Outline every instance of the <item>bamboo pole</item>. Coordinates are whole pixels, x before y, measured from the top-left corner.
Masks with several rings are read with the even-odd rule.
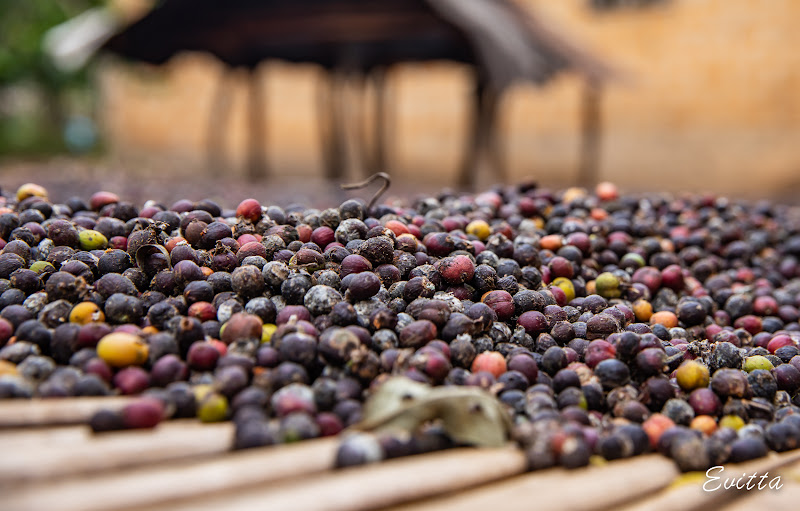
[[[267,102],[262,89],[263,85],[257,66],[248,73],[247,86],[248,99],[247,112],[247,160],[246,177],[251,180],[258,181],[266,179],[269,173],[269,166],[266,155],[265,149],[267,142]]]
[[[656,455],[647,455],[613,462],[600,466],[593,466],[572,470],[559,468],[535,472],[482,487],[395,509],[410,509],[430,511],[448,510],[471,511],[485,511],[500,507],[504,510],[594,510],[617,509],[621,504],[632,501],[668,485],[678,474],[675,464],[669,459]]]
[[[152,430],[135,430],[106,433],[96,436],[89,442],[36,446],[3,453],[0,459],[0,486],[91,473],[98,473],[121,468],[225,452],[232,447],[234,428],[233,423],[203,424],[196,422],[177,421],[164,423]]]
[[[87,442],[93,437],[90,428],[83,425],[76,426],[63,426],[32,428],[11,428],[0,431],[0,452],[6,453],[16,449],[26,449],[51,445],[57,445],[70,443]]]
[[[800,484],[795,480],[784,481],[781,489],[775,490],[750,491],[742,498],[737,500],[729,506],[725,507],[723,511],[751,511],[755,509],[763,509],[771,511],[796,511],[800,502]]]
[[[62,511],[98,511],[147,507],[156,504],[194,498],[211,493],[254,485],[258,485],[308,475],[332,469],[339,439],[327,438],[287,445],[265,447],[230,453],[208,460],[179,461],[117,471],[110,473],[28,485],[18,489],[3,502],[5,507],[20,511],[27,510],[58,509]]]
[[[230,128],[230,116],[235,82],[230,69],[226,68],[219,73],[210,101],[208,117],[205,135],[207,172],[211,176],[223,174],[227,171],[226,144],[226,136]],[[253,76],[247,75],[248,80],[257,81]]]
[[[94,413],[103,408],[119,409],[136,398],[120,396],[108,397],[52,398],[47,399],[9,400],[0,402],[0,428],[28,426],[43,426],[87,423]]]
[[[588,80],[583,86],[581,101],[581,117],[578,180],[578,185],[589,188],[594,186],[598,183],[599,175],[600,155],[602,139],[602,112],[601,108],[602,86],[598,83]]]
[[[673,511],[677,509],[689,511],[702,511],[707,509],[718,508],[723,505],[745,496],[749,492],[722,488],[711,491],[703,491],[703,485],[709,480],[704,472],[686,474],[677,479],[674,484],[658,493],[624,508],[625,511],[649,511],[654,510]],[[743,473],[749,475],[756,473],[760,475],[770,472],[771,476],[767,481],[779,473],[781,467],[800,461],[800,449],[781,454],[771,453],[768,457],[744,463],[725,465],[723,472],[713,471],[712,476],[721,475],[722,479],[718,481],[710,480],[711,485],[706,488],[712,488],[723,483],[726,477],[741,477]],[[769,490],[752,491],[762,497],[773,492]],[[762,505],[759,497],[759,507],[772,510],[776,509],[766,503]],[[795,510],[797,505],[795,500]]]
[[[440,494],[457,491],[509,477],[524,472],[526,465],[524,454],[515,447],[491,449],[457,449],[391,460],[375,465],[369,465],[325,473],[313,478],[301,478],[297,481],[233,491],[148,508],[152,511],[248,510],[252,509],[351,511],[373,509]]]

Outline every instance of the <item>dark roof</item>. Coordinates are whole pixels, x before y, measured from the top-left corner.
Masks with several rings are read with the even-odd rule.
[[[408,61],[449,60],[474,65],[495,87],[502,88],[518,80],[545,81],[559,71],[569,69],[582,73],[592,80],[603,79],[608,70],[601,62],[578,49],[548,29],[531,14],[509,0],[163,0],[151,12],[110,39],[104,47],[126,57],[156,64],[164,63],[177,53],[187,50],[209,52],[231,66],[254,67],[266,58],[315,63],[330,69],[336,67],[366,72],[373,67]]]

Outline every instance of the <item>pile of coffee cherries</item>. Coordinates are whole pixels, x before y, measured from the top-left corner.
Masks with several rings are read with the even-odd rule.
[[[361,421],[364,400],[387,378],[398,375],[432,385],[471,385],[497,396],[513,421],[511,437],[526,451],[531,469],[585,466],[594,456],[615,459],[656,451],[674,459],[682,470],[700,470],[800,447],[800,209],[763,202],[747,203],[710,195],[620,195],[615,186],[604,182],[592,191],[575,188],[555,192],[529,184],[500,187],[475,195],[445,191],[437,196],[393,201],[370,208],[359,198],[325,209],[267,206],[248,198],[230,210],[210,200],[133,204],[108,191],[55,204],[42,187],[28,183],[0,201],[0,398],[101,396],[115,394],[143,396],[122,410],[97,412],[90,424],[97,431],[154,426],[166,418],[195,417],[207,422],[234,420],[238,449],[332,435]],[[434,419],[418,431],[381,435],[364,433],[344,437],[337,462],[349,465],[443,448],[453,444]]]

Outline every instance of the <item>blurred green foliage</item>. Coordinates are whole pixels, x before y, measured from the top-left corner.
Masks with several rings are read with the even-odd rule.
[[[49,29],[91,8],[105,4],[104,0],[0,0],[0,156],[50,154],[66,150],[62,132],[69,116],[75,113],[87,114],[87,98],[91,98],[91,86],[88,70],[84,69],[73,73],[65,73],[55,68],[43,51],[43,37]],[[73,112],[76,103],[82,108],[83,112]]]

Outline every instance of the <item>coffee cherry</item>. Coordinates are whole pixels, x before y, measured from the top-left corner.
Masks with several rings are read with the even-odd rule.
[[[102,338],[97,345],[97,354],[100,358],[113,367],[123,367],[131,365],[138,365],[142,364],[147,360],[148,352],[148,345],[137,335],[120,332],[116,332],[107,335]]]

